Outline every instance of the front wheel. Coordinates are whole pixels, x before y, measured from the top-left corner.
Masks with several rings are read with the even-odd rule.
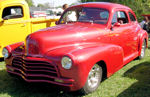
[[[102,67],[97,64],[95,64],[90,71],[86,82],[84,86],[80,91],[80,93],[84,94],[88,94],[96,90],[98,87],[102,79],[102,74],[103,70],[102,72]]]
[[[139,59],[143,59],[145,55],[146,45],[146,41],[144,39],[143,41],[141,49],[141,52],[139,58]]]

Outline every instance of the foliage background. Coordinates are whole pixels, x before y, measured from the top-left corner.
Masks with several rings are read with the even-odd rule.
[[[81,0],[81,2],[110,2],[122,4],[127,6],[131,8],[135,13],[137,17],[138,21],[140,21],[144,18],[140,15],[145,14],[150,14],[150,0]]]

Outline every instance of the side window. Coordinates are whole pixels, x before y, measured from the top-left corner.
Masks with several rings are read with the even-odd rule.
[[[13,6],[11,7],[7,7],[3,10],[2,17],[4,19],[10,19],[19,18],[23,17],[23,11],[22,7],[18,6]]]
[[[125,24],[129,22],[127,16],[125,12],[121,11],[117,11],[117,21],[121,24]]]
[[[136,21],[135,17],[134,16],[131,12],[129,12],[129,16],[131,21]]]

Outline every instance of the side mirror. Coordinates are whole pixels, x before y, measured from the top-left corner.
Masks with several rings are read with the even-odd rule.
[[[114,29],[112,28],[116,27],[119,27],[121,24],[119,22],[115,22],[114,24],[113,22],[110,29],[113,31]]]

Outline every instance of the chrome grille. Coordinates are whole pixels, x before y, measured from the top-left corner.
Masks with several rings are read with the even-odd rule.
[[[14,58],[12,62],[12,66],[16,68],[15,71],[16,72],[20,74],[26,78],[26,79],[39,80],[39,79],[44,80],[49,80],[53,81],[54,79],[54,78],[58,77],[57,68],[56,66],[49,63],[49,62],[33,60],[29,60],[23,59],[19,57],[15,57],[17,58]]]

